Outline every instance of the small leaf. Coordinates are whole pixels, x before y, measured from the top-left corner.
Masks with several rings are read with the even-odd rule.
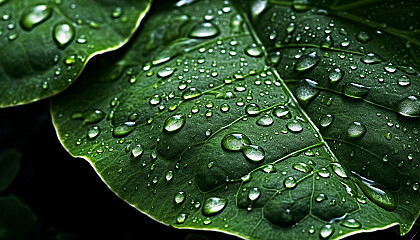
[[[30,1],[6,1],[1,3],[0,10],[1,17],[0,26],[0,107],[6,107],[31,102],[54,95],[62,91],[75,81],[80,74],[90,58],[98,54],[116,49],[126,43],[131,36],[150,6],[150,0],[138,1],[121,1],[110,4],[103,1],[47,1],[34,3]]]

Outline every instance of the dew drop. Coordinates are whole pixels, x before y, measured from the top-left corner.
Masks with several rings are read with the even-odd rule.
[[[358,178],[352,178],[360,188],[363,192],[372,202],[385,209],[385,210],[392,211],[396,209],[397,207],[397,200],[394,196],[392,192],[391,192],[385,188],[376,184],[375,182],[371,180],[355,174]]]
[[[272,117],[269,115],[265,114],[263,115],[257,120],[256,124],[260,126],[270,126],[272,125],[274,121]]]
[[[89,128],[87,133],[87,137],[90,139],[96,138],[100,134],[101,130],[98,126],[93,126]]]
[[[202,23],[199,23],[194,26],[189,34],[190,37],[195,38],[208,38],[217,36],[220,32],[220,29],[214,24],[210,22],[206,22]]]
[[[364,98],[369,94],[370,88],[367,87],[363,85],[356,83],[348,83],[343,86],[343,93],[347,96],[357,98]]]
[[[405,75],[404,75],[400,77],[399,77],[397,82],[399,86],[405,87],[410,85],[411,83],[411,82],[410,78]]]
[[[139,144],[135,145],[132,149],[131,154],[134,158],[138,158],[142,155],[144,151],[143,147]]]
[[[252,116],[254,116],[260,114],[260,108],[257,104],[253,103],[251,103],[245,107],[245,111],[247,115],[248,114]]]
[[[180,224],[184,223],[188,215],[184,213],[183,213],[179,215],[178,215],[177,219],[177,223]]]
[[[331,126],[331,125],[334,121],[334,115],[327,114],[323,116],[322,116],[319,122],[320,126],[324,128]]]
[[[320,58],[316,55],[316,52],[312,52],[312,53],[303,56],[298,59],[295,66],[295,70],[299,72],[306,71],[313,68],[320,62]]]
[[[287,129],[294,133],[298,133],[302,131],[303,129],[303,127],[301,123],[297,120],[292,120],[287,123]]]
[[[312,172],[313,168],[309,165],[305,163],[301,162],[299,163],[294,163],[292,167],[292,168],[296,170],[304,173],[308,173]]]
[[[228,112],[230,110],[230,106],[226,103],[224,103],[220,106],[220,110],[223,112]]]
[[[191,87],[189,88],[183,92],[182,97],[185,100],[193,99],[198,97],[202,95],[202,92],[199,90],[193,87]]]
[[[265,157],[265,152],[263,148],[259,146],[253,145],[248,145],[244,147],[243,146],[242,151],[246,158],[253,162],[258,162],[262,161]]]
[[[160,69],[157,74],[157,76],[163,78],[168,77],[172,75],[174,73],[175,69],[169,67],[165,67],[161,69]]]
[[[361,228],[362,225],[361,224],[358,220],[351,218],[345,218],[345,219],[341,221],[340,225],[345,227],[354,229],[359,228]]]
[[[364,31],[360,31],[356,36],[357,40],[362,43],[366,43],[368,42],[372,39],[370,35],[366,32]]]
[[[343,77],[344,76],[344,72],[339,68],[335,68],[329,75],[329,79],[331,83],[336,83],[340,81]]]
[[[332,169],[335,174],[342,178],[348,178],[348,175],[346,171],[342,165],[338,163],[331,163],[330,165]]]
[[[292,115],[288,107],[286,106],[280,106],[276,107],[273,111],[273,114],[277,117],[283,119],[288,119],[292,118]]]
[[[37,25],[48,19],[51,15],[52,13],[52,9],[50,6],[44,5],[38,5],[36,6],[30,7],[29,9],[24,12],[21,18],[20,22],[22,27],[26,30],[30,30],[34,28]]]
[[[318,83],[310,79],[302,79],[301,81],[300,79],[296,85],[295,92],[295,94],[300,104],[303,108],[306,108],[313,99],[318,95],[319,91],[317,88]]]
[[[327,35],[325,39],[322,41],[321,46],[323,48],[330,48],[332,47],[334,43],[333,38],[329,35]]]
[[[398,102],[397,109],[397,110],[401,115],[411,117],[416,116],[420,116],[420,97],[412,95],[406,98],[405,98]]]
[[[321,239],[325,239],[330,237],[333,234],[334,230],[333,226],[329,224],[328,224],[324,226],[320,229],[320,235],[319,235]]]
[[[186,121],[186,117],[184,115],[180,114],[176,114],[166,119],[164,124],[163,127],[166,132],[174,132],[179,130],[184,126]]]
[[[131,133],[131,132],[135,130],[136,126],[136,123],[134,122],[125,122],[120,124],[113,129],[113,136],[116,137],[122,137],[126,136]]]
[[[123,12],[123,11],[121,7],[118,7],[114,8],[111,14],[112,17],[114,18],[118,18],[122,16]]]
[[[284,187],[290,189],[296,187],[297,183],[296,179],[293,177],[287,177],[283,182]]]
[[[252,188],[251,188],[248,193],[248,198],[250,201],[254,201],[258,199],[260,197],[261,193],[260,189],[256,187]]]
[[[381,57],[380,56],[373,54],[375,53],[369,53],[365,55],[360,59],[361,61],[362,62],[366,64],[375,64],[380,63],[384,61],[386,61]]]
[[[326,168],[322,168],[317,172],[318,176],[325,178],[328,178],[330,174],[328,170]]]
[[[74,27],[66,23],[62,23],[55,25],[53,32],[53,37],[54,39],[60,47],[64,47],[72,41],[75,35],[75,32]]]
[[[350,123],[347,129],[348,137],[351,138],[361,138],[366,132],[367,131],[365,126],[359,122],[354,122]]]
[[[259,57],[263,55],[263,50],[261,46],[254,43],[248,45],[244,50],[247,55],[254,57]]]
[[[174,199],[175,203],[180,204],[184,202],[186,198],[186,193],[182,191],[177,192],[174,196]]]
[[[251,144],[251,140],[245,135],[240,133],[232,133],[227,135],[222,139],[221,144],[222,146],[225,150],[236,151],[243,149],[244,147],[249,145]]]
[[[161,102],[161,98],[160,96],[156,94],[157,95],[152,96],[149,100],[150,105],[157,105]]]
[[[323,201],[328,199],[326,195],[323,193],[318,194],[315,198],[315,201],[319,203]]]
[[[225,208],[228,202],[228,200],[223,198],[213,197],[209,197],[211,198],[206,199],[203,205],[202,210],[203,214],[207,216],[211,216],[219,213]]]
[[[168,182],[172,180],[174,175],[173,171],[171,170],[170,170],[166,173],[165,178]]]

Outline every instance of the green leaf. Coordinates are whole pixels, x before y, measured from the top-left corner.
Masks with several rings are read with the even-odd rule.
[[[13,181],[15,178],[20,168],[20,160],[22,155],[18,150],[14,149],[10,149],[0,153],[0,192],[4,191]]]
[[[36,222],[36,217],[28,206],[21,202],[19,198],[15,196],[6,196],[4,197],[0,197],[0,239],[21,240],[29,239],[29,237],[32,232]]]
[[[64,90],[79,76],[89,59],[98,54],[116,49],[123,45],[131,36],[150,6],[150,0],[138,1],[132,0],[115,2],[102,0],[92,1],[75,1],[47,0],[41,1],[0,1],[0,86],[0,107],[16,105],[34,101],[54,95]]]
[[[52,101],[51,114],[60,139],[65,147],[73,156],[87,159],[107,185],[123,199],[144,213],[162,222],[179,228],[212,229],[251,239],[336,239],[362,232],[370,232],[398,225],[401,235],[408,233],[419,214],[419,151],[420,85],[417,62],[414,56],[418,52],[415,25],[407,30],[398,30],[399,25],[391,26],[392,19],[387,17],[389,27],[375,20],[376,12],[396,16],[407,8],[399,3],[394,6],[376,1],[362,1],[346,5],[336,1],[331,5],[314,6],[301,1],[245,1],[237,4],[226,1],[195,1],[190,4],[180,1],[180,7],[156,6],[132,44],[119,53],[104,57],[93,66],[72,89]],[[411,7],[402,21],[410,23],[420,8]],[[99,76],[99,69],[108,69]]]

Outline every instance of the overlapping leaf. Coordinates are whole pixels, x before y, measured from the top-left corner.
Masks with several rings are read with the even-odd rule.
[[[346,5],[335,2],[329,10],[319,9],[302,1],[248,1],[235,4],[225,1],[197,1],[190,4],[180,1],[176,7],[157,5],[132,44],[120,52],[96,62],[76,86],[52,102],[52,114],[60,139],[72,155],[87,159],[113,191],[130,204],[159,221],[182,228],[213,229],[252,239],[335,239],[354,234],[399,225],[401,234],[407,233],[419,214],[419,127],[420,101],[418,64],[413,56],[418,47],[413,39],[414,29],[396,31],[397,26],[387,27],[378,23],[374,12],[382,12],[385,6],[369,2]],[[373,18],[361,22],[357,10],[370,8]]]
[[[33,1],[10,1],[0,2],[0,92],[0,107],[10,106],[30,102],[57,94],[65,89],[78,77],[88,60],[94,55],[118,48],[128,40],[149,8],[150,1],[71,1],[65,0],[33,2]]]

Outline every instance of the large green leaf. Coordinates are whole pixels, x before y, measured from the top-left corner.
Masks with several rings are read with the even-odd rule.
[[[60,139],[71,154],[88,160],[108,186],[125,201],[159,221],[181,228],[212,229],[252,239],[335,239],[362,232],[369,232],[398,225],[402,235],[407,233],[418,216],[420,208],[419,183],[419,147],[420,85],[417,62],[413,56],[418,50],[414,29],[398,30],[401,21],[409,24],[420,9],[416,6],[364,1],[346,5],[336,1],[318,8],[301,1],[251,1],[232,4],[228,1],[180,1],[176,7],[157,5],[130,46],[95,63],[75,87],[53,100],[51,112]],[[376,16],[385,12],[396,19],[386,18],[388,26],[377,22]],[[407,6],[409,10],[402,20],[398,16]]]
[[[136,0],[116,1],[102,0],[92,1],[70,0],[50,0],[38,1],[6,0],[0,2],[0,107],[15,105],[30,102],[57,94],[66,88],[78,77],[88,60],[95,55],[118,48],[126,42],[132,34],[149,8],[150,0],[140,1]]]

